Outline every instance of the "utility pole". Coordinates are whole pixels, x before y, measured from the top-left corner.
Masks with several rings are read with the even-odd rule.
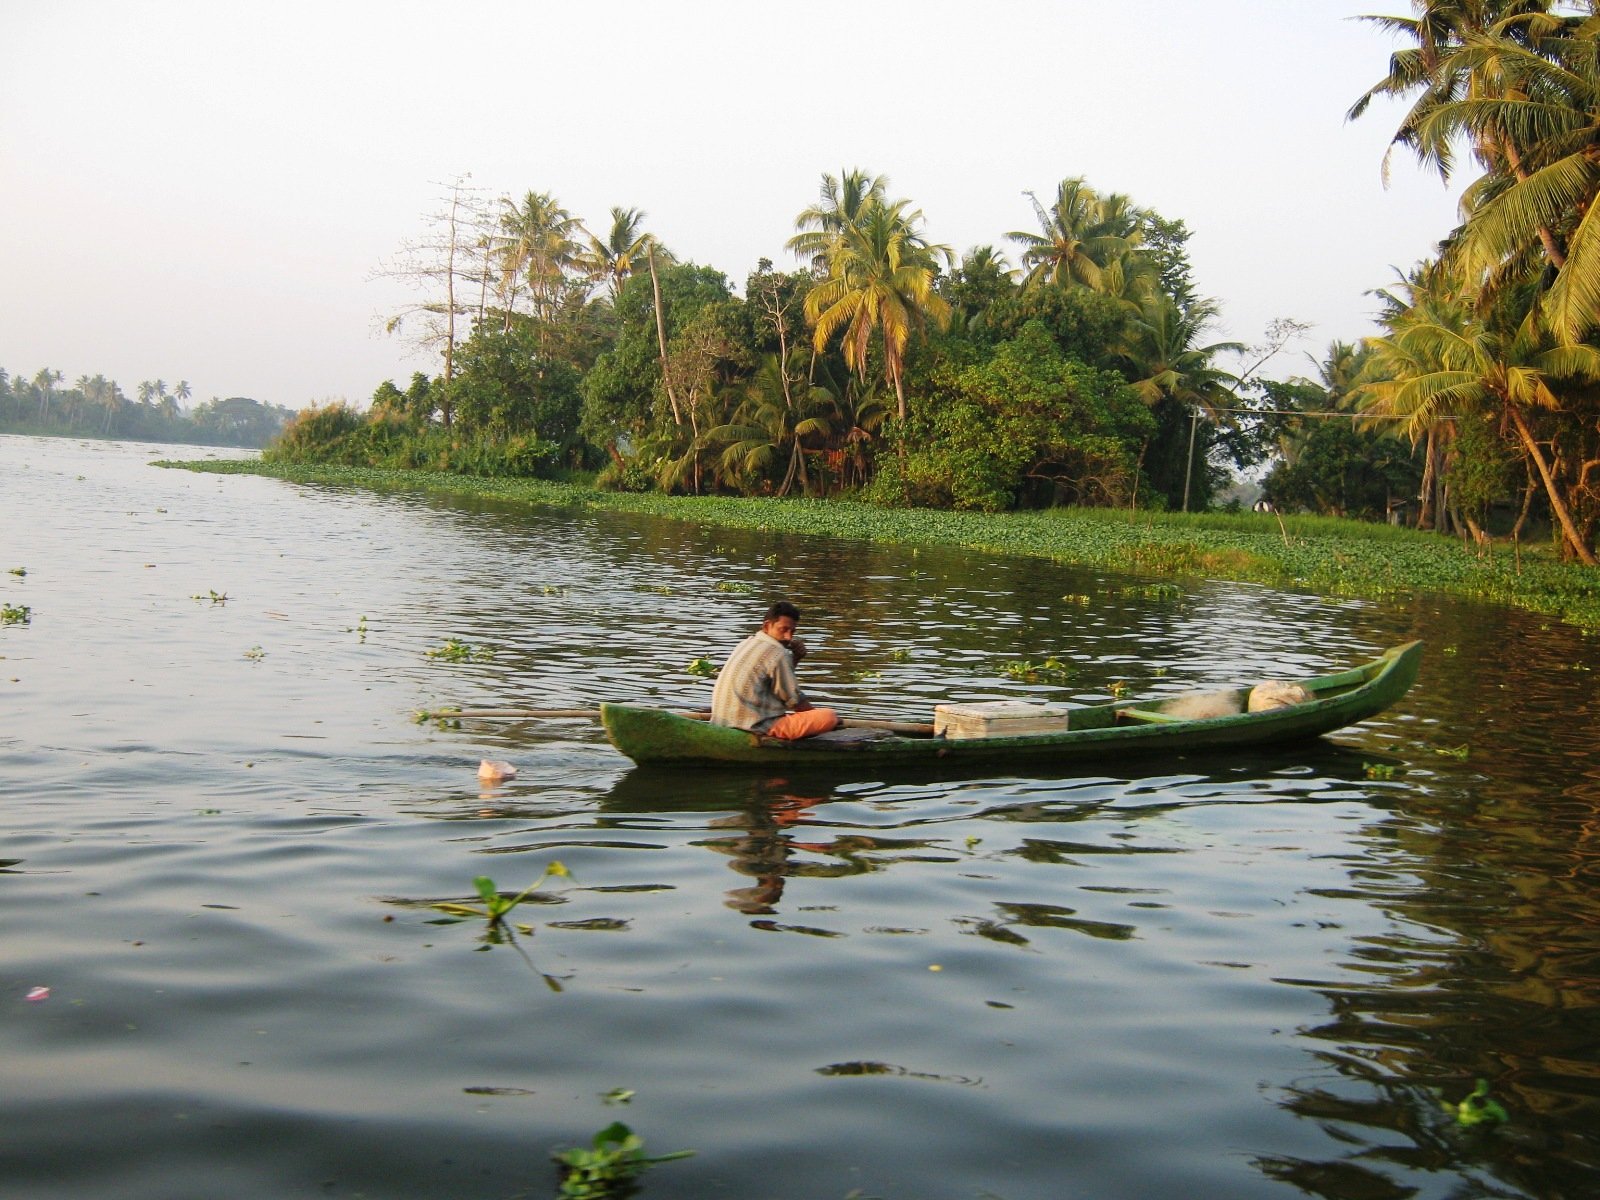
[[[1182,510],[1186,514],[1189,510],[1189,503],[1190,487],[1197,428],[1201,413],[1196,409],[1191,412],[1191,431],[1188,448]]]

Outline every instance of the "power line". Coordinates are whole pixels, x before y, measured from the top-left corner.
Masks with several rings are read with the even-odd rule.
[[[1282,415],[1308,417],[1347,417],[1351,419],[1382,420],[1407,420],[1407,416],[1392,414],[1379,414],[1338,410],[1293,410],[1244,408],[1224,409],[1210,409],[1209,412],[1248,415]],[[1428,419],[1440,421],[1455,421],[1461,419],[1456,415],[1438,415]]]

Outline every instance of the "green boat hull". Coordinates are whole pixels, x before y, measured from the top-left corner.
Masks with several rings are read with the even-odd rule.
[[[1160,711],[1173,697],[1089,706],[1071,710],[1071,729],[1059,732],[963,739],[893,735],[846,742],[820,738],[786,742],[649,707],[602,703],[600,717],[613,746],[638,764],[711,763],[770,765],[991,763],[1008,760],[1046,770],[1060,764],[1113,763],[1127,756],[1287,744],[1333,732],[1379,713],[1402,699],[1415,680],[1421,659],[1420,641],[1395,647],[1370,662],[1344,672],[1296,681],[1312,695],[1310,702],[1257,713],[1242,712],[1203,719],[1179,719]],[[1229,690],[1242,707],[1249,685]]]

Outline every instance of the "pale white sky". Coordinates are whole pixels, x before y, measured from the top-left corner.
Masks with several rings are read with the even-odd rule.
[[[600,230],[612,205],[638,207],[677,256],[721,269],[738,288],[763,255],[792,270],[782,246],[825,172],[864,166],[924,210],[928,235],[961,251],[1035,225],[1025,188],[1049,200],[1059,179],[1074,175],[1187,223],[1197,286],[1224,308],[1216,338],[1258,341],[1268,320],[1286,315],[1315,325],[1304,351],[1372,333],[1370,290],[1426,254],[1455,222],[1454,194],[1399,156],[1387,191],[1379,167],[1399,111],[1385,106],[1348,125],[1347,106],[1384,72],[1393,41],[1355,13],[1410,11],[1408,0],[812,0],[808,3],[488,0],[0,0],[0,365],[14,373],[107,374],[132,394],[141,379],[190,380],[196,400],[236,394],[294,407],[335,397],[364,404],[380,381],[438,367],[380,329],[407,294],[373,274],[437,209],[442,182],[465,172],[491,195],[547,190]],[[1284,376],[1309,369],[1298,352],[1268,372]]]

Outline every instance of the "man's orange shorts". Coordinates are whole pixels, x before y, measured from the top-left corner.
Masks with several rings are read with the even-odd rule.
[[[835,729],[839,724],[839,718],[836,712],[829,708],[814,707],[803,711],[787,713],[765,731],[765,736],[787,740],[798,740]]]

